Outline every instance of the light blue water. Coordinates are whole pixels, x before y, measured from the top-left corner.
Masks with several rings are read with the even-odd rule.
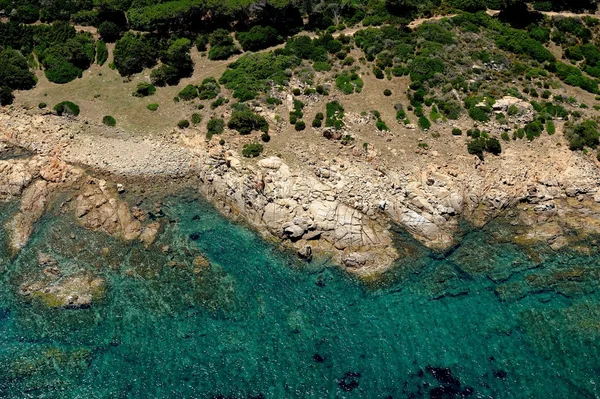
[[[324,259],[307,265],[258,238],[252,231],[228,221],[200,199],[171,198],[163,205],[165,230],[150,251],[138,244],[126,245],[103,234],[85,231],[67,217],[51,211],[38,225],[32,241],[14,261],[0,255],[0,398],[389,398],[599,398],[600,368],[600,298],[597,291],[599,272],[596,247],[591,256],[537,249],[520,249],[502,240],[512,233],[500,225],[467,234],[462,245],[444,259],[417,246],[413,256],[399,262],[397,270],[380,287],[366,287],[331,266]],[[40,251],[57,258],[65,274],[87,270],[107,278],[107,298],[87,309],[51,310],[25,300],[18,292],[19,284],[41,274],[37,259]],[[194,273],[193,257],[203,254],[213,263],[212,269]],[[0,222],[4,223],[15,207],[0,208]],[[160,250],[169,244],[169,254]]]

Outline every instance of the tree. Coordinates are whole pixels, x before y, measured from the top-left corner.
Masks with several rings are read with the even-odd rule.
[[[4,106],[12,104],[13,100],[14,100],[14,96],[10,87],[4,86],[0,86],[0,106]]]
[[[115,44],[114,55],[114,62],[115,66],[121,75],[125,76],[140,72],[145,68],[151,67],[156,63],[157,53],[151,42],[141,35],[128,32]]]
[[[26,60],[17,50],[7,49],[0,52],[0,86],[7,87],[14,90],[27,90],[32,88],[35,86],[36,82],[34,74],[30,71]]]
[[[282,42],[283,38],[279,34],[273,27],[268,26],[264,27],[258,25],[253,27],[247,32],[239,32],[237,35],[239,41],[242,47],[245,51],[255,51],[270,47]]]
[[[250,134],[254,130],[260,130],[264,132],[268,132],[269,127],[267,121],[263,117],[256,114],[248,110],[242,110],[238,111],[234,111],[228,124],[228,128],[236,130],[243,135]]]
[[[121,30],[118,25],[113,22],[109,21],[103,21],[98,27],[98,32],[101,38],[106,42],[110,43],[114,42],[120,38],[121,34]]]

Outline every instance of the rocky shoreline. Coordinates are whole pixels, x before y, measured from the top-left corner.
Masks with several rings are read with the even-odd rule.
[[[20,200],[19,210],[6,227],[11,237],[11,246],[14,253],[24,246],[48,203],[59,192],[71,189],[74,214],[83,226],[128,240],[140,240],[150,246],[161,229],[160,222],[149,222],[145,214],[118,193],[138,179],[148,182],[183,180],[182,185],[197,189],[229,217],[245,221],[267,237],[273,238],[298,251],[299,256],[310,259],[313,253],[331,253],[333,261],[359,277],[376,276],[390,269],[403,250],[393,245],[391,227],[395,223],[424,245],[434,250],[443,251],[457,244],[461,220],[480,227],[509,210],[514,213],[513,223],[522,228],[513,241],[522,244],[543,242],[558,250],[590,234],[599,233],[600,173],[596,159],[569,151],[560,134],[541,138],[533,144],[512,145],[498,157],[488,157],[484,162],[475,157],[464,155],[449,157],[426,154],[416,162],[394,163],[378,158],[377,150],[359,154],[355,148],[345,156],[329,157],[315,149],[292,164],[273,154],[257,160],[243,159],[235,148],[205,140],[203,135],[177,132],[161,137],[131,137],[123,132],[103,132],[101,127],[31,111],[5,109],[0,115],[0,147],[7,151],[11,146],[36,154],[0,157],[0,202]]]

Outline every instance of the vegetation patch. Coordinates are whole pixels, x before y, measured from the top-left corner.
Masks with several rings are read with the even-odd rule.
[[[78,105],[70,101],[64,101],[57,104],[53,107],[53,110],[60,116],[65,115],[74,116],[78,116],[80,113],[80,109]]]

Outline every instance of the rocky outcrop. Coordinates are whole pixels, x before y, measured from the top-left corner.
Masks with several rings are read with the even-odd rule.
[[[96,303],[105,297],[106,289],[106,282],[104,278],[87,273],[80,274],[67,277],[47,278],[35,282],[22,284],[19,291],[27,300],[38,303],[46,307],[53,308],[68,308],[75,309],[89,307]]]
[[[217,146],[211,152],[205,163],[212,167],[204,169],[201,177],[204,183],[201,187],[202,192],[226,211],[250,221],[259,229],[286,242],[302,252],[304,257],[311,257],[314,250],[333,254],[336,261],[341,264],[346,264],[346,259],[357,257],[369,258],[369,262],[352,264],[352,271],[358,274],[365,275],[381,270],[387,269],[398,255],[385,224],[367,217],[364,213],[347,205],[336,198],[331,187],[321,183],[315,178],[300,173],[296,174],[291,172],[289,166],[277,157],[270,157],[259,161],[256,167],[244,166],[233,152],[222,151]],[[306,249],[307,245],[311,248],[309,256]]]
[[[75,216],[86,229],[101,231],[119,238],[130,240],[138,239],[146,245],[152,245],[161,227],[160,222],[153,222],[145,225],[139,220],[144,215],[135,215],[126,202],[118,199],[116,190],[109,189],[106,181],[89,177],[81,169],[68,164],[55,157],[36,156],[29,159],[0,161],[0,199],[6,202],[20,198],[20,204],[18,210],[5,226],[9,235],[9,244],[14,255],[27,244],[36,224],[57,192],[73,188],[79,182],[85,180],[85,184],[75,196]]]
[[[103,137],[97,140],[89,135],[78,136],[77,127],[52,118],[31,117],[19,112],[19,116],[0,116],[0,133],[13,144],[23,143],[28,149],[44,155],[25,160],[0,161],[0,199],[9,200],[23,195],[21,215],[13,225],[15,249],[22,246],[31,232],[31,226],[46,206],[48,197],[56,187],[68,181],[70,167],[61,160],[69,160],[115,172],[136,175],[147,169],[153,175],[177,176],[185,174],[199,177],[201,191],[226,214],[247,221],[268,237],[274,238],[295,249],[301,258],[309,260],[313,255],[326,252],[349,271],[363,277],[387,271],[402,252],[401,244],[391,242],[390,224],[398,224],[414,238],[433,250],[446,250],[456,243],[461,219],[479,227],[510,209],[518,209],[514,222],[523,226],[514,239],[518,242],[544,241],[557,249],[571,242],[568,230],[574,228],[591,234],[600,231],[594,218],[600,199],[600,176],[596,159],[568,150],[561,135],[562,122],[557,121],[557,135],[537,138],[534,146],[524,141],[510,142],[500,156],[487,155],[484,161],[466,154],[463,141],[444,157],[436,151],[417,149],[414,157],[403,159],[398,150],[388,148],[394,159],[383,157],[381,148],[365,142],[362,148],[326,141],[315,131],[321,142],[303,147],[290,145],[295,157],[292,161],[274,155],[256,160],[242,159],[235,148],[206,141],[198,135],[173,135],[161,150],[162,142],[149,139],[119,140]],[[150,246],[160,229],[159,223],[145,224],[144,218],[119,198],[119,190],[101,180],[85,177],[83,186],[73,200],[76,214],[83,226],[127,240],[138,239]],[[507,112],[512,105],[518,110],[515,118],[531,118],[531,106],[518,99],[504,98],[493,104],[496,112]],[[491,121],[480,127],[498,135],[503,127]],[[348,132],[368,126],[348,119],[345,128]],[[328,146],[339,146],[335,156],[321,148],[323,140]],[[174,153],[167,161],[153,154]],[[111,151],[89,151],[99,144]],[[40,132],[46,134],[40,141]]]
[[[0,200],[9,201],[21,196],[20,205],[18,211],[6,226],[10,237],[9,244],[13,253],[18,252],[27,242],[33,231],[34,225],[44,212],[49,201],[54,193],[59,189],[68,187],[80,178],[83,172],[79,169],[69,165],[54,157],[49,158],[38,156],[26,160],[0,161],[0,174],[3,184],[0,188]]]

